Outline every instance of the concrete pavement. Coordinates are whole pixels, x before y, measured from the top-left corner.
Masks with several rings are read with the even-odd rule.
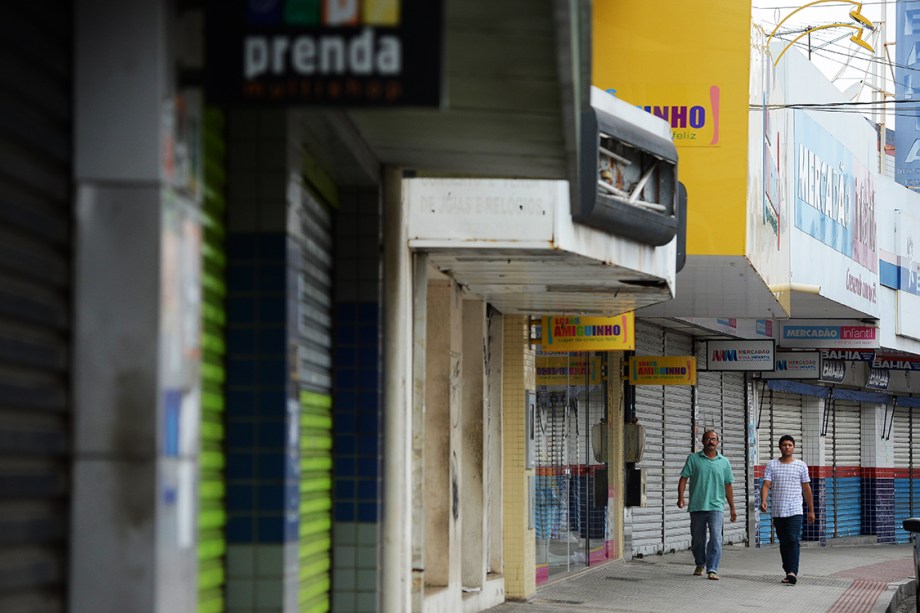
[[[802,547],[799,580],[796,586],[784,585],[778,547],[756,548],[727,546],[724,550],[717,581],[691,575],[695,564],[689,551],[611,563],[544,586],[527,602],[509,602],[489,610],[498,613],[546,613],[558,611],[620,613],[737,613],[743,611],[831,613],[906,613],[913,610],[914,576],[911,545],[874,545],[856,546]]]

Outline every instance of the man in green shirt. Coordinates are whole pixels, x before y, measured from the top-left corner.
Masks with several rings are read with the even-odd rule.
[[[703,450],[689,455],[682,470],[678,485],[678,508],[684,508],[685,504],[684,494],[688,478],[690,482],[690,496],[689,509],[691,521],[691,547],[696,565],[694,575],[701,576],[705,568],[708,579],[719,580],[718,567],[722,550],[722,532],[724,504],[727,499],[729,505],[731,522],[735,522],[737,518],[733,497],[733,475],[729,460],[717,451],[719,438],[715,431],[708,430],[702,435]],[[705,541],[707,528],[709,532],[709,542]]]

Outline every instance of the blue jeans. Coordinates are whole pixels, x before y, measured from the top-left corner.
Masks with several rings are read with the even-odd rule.
[[[776,534],[780,542],[780,551],[782,559],[783,570],[787,573],[798,574],[800,553],[800,542],[802,534],[803,518],[803,514],[786,517],[774,517],[773,521]]]
[[[707,572],[717,572],[722,552],[722,541],[723,511],[698,511],[690,513],[691,541],[691,547],[696,566],[705,566]],[[709,532],[709,539],[707,544],[706,536],[707,528]]]

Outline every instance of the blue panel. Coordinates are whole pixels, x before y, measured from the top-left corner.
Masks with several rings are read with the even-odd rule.
[[[826,481],[826,502],[827,508],[826,517],[828,538],[852,536],[861,535],[862,513],[861,477],[849,477],[833,479],[829,477]]]
[[[241,515],[235,515],[231,514],[228,518],[226,526],[226,535],[229,543],[246,544],[254,542],[253,517],[247,514]]]
[[[255,415],[256,411],[256,402],[254,392],[247,390],[235,390],[231,387],[227,393],[227,417],[251,417]]]
[[[899,273],[897,265],[883,260],[879,260],[879,281],[881,285],[894,289],[899,289]]]

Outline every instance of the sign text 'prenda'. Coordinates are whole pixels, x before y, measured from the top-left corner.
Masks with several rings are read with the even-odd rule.
[[[364,28],[356,35],[335,34],[290,36],[284,35],[251,35],[246,37],[244,45],[244,75],[247,80],[268,74],[278,76],[292,73],[301,76],[341,76],[347,74],[384,77],[398,75],[402,69],[402,50],[400,38],[392,35],[378,35],[371,28]]]

